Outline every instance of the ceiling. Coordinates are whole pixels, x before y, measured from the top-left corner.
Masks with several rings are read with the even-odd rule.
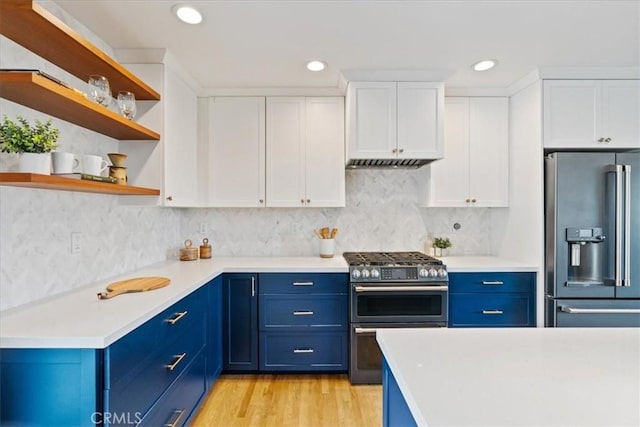
[[[615,1],[507,0],[342,1],[298,1],[130,0],[56,0],[58,4],[114,48],[167,48],[204,88],[337,87],[340,70],[446,70],[448,87],[507,87],[537,67],[640,67],[640,0]],[[182,23],[171,12],[172,6],[178,3],[195,5],[204,15],[203,23],[194,26]],[[480,73],[470,70],[471,64],[485,58],[496,58],[500,64],[492,70]],[[317,73],[306,71],[306,60],[318,58],[328,62],[328,69]]]

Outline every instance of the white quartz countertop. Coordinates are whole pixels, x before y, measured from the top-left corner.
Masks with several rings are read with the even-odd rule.
[[[384,329],[378,331],[377,338],[383,353],[418,426],[626,426],[640,426],[640,328],[526,328],[444,329]]]
[[[440,258],[446,266],[449,272],[538,272],[538,268],[532,264],[515,261],[510,259],[492,256],[449,256]]]
[[[316,257],[219,257],[212,259],[186,262],[170,261],[157,264],[130,273],[94,283],[62,295],[0,313],[0,348],[104,348],[222,273],[227,272],[249,272],[253,273],[276,272],[315,272],[324,273],[349,271],[347,265],[341,255],[328,259]],[[170,285],[154,291],[124,294],[107,300],[100,300],[96,297],[109,283],[143,276],[163,276],[171,279]]]
[[[169,261],[157,264],[126,274],[99,281],[77,289],[68,293],[6,311],[0,313],[0,348],[104,348],[176,302],[224,272],[248,273],[287,272],[348,272],[348,265],[342,256],[337,255],[333,258],[327,259],[316,257],[217,257],[213,259],[187,262]],[[450,272],[479,271],[535,271],[532,267],[495,257],[448,257],[443,259]],[[144,276],[163,276],[171,279],[170,286],[149,292],[125,294],[108,300],[98,300],[96,294],[105,290],[108,283]]]

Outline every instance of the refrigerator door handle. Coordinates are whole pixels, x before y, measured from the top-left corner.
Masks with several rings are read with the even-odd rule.
[[[623,272],[622,273],[623,264],[622,260],[623,242],[622,228],[623,222],[623,196],[622,192],[623,188],[623,176],[624,165],[611,165],[605,171],[615,173],[615,213],[614,260],[614,283],[616,287],[621,287],[624,283],[622,276]]]
[[[622,286],[627,287],[631,287],[630,274],[630,266],[631,238],[630,230],[631,232],[631,165],[623,165],[625,190],[624,193],[624,278]]]
[[[559,305],[559,308],[562,312],[572,314],[640,314],[640,309],[609,309],[605,308],[599,309],[575,308],[564,305]]]

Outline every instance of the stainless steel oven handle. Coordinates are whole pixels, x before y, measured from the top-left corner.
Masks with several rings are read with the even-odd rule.
[[[356,334],[367,334],[376,333],[377,331],[377,329],[373,328],[362,328],[356,327],[354,330]]]
[[[573,314],[640,314],[640,309],[608,309],[604,308],[600,309],[588,309],[574,308],[564,305],[560,305],[559,307],[561,311],[566,313]]]
[[[355,286],[355,292],[383,292],[406,291],[437,291],[439,292],[448,290],[448,286]]]

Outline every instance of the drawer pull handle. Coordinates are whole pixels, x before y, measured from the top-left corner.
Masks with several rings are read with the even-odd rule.
[[[499,315],[503,314],[503,311],[501,310],[482,310],[482,314],[491,315]]]
[[[295,349],[294,348],[293,353],[299,354],[300,353],[314,353],[314,349]]]
[[[164,424],[164,427],[176,427],[179,423],[182,417],[186,411],[186,409],[175,410],[172,416],[172,418],[168,423]]]
[[[485,285],[502,285],[505,283],[502,281],[482,281],[482,284]]]
[[[176,324],[179,320],[183,318],[188,312],[189,311],[182,311],[184,312],[175,313],[174,315],[175,317],[171,319],[166,319],[166,323],[167,322],[172,325]]]
[[[314,282],[310,281],[308,282],[293,282],[293,286],[313,286],[314,284]]]
[[[294,311],[293,314],[294,315],[313,315],[314,313],[313,311],[309,310],[302,310],[298,311]]]
[[[173,371],[184,358],[186,355],[186,353],[182,353],[182,354],[172,356],[175,358],[177,358],[172,364],[166,365],[165,366],[168,370]]]

